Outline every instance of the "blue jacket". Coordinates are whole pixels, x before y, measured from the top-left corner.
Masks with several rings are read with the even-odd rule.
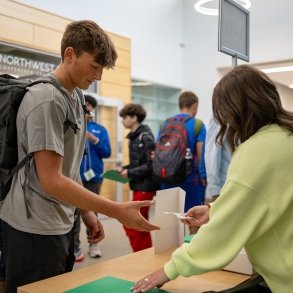
[[[87,171],[91,168],[95,172],[95,177],[90,180],[90,182],[102,182],[102,176],[104,169],[103,158],[109,158],[111,154],[111,149],[109,137],[107,130],[101,125],[93,121],[89,121],[87,124],[87,131],[99,138],[99,142],[96,145],[90,141],[86,141],[85,152],[80,168],[80,175],[82,181],[86,181],[84,174]]]

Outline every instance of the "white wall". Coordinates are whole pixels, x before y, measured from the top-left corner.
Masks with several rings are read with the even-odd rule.
[[[181,88],[182,82],[182,49],[180,46],[182,34],[182,18],[183,12],[182,0],[83,0],[79,1],[75,0],[21,0],[20,2],[70,18],[78,20],[83,19],[91,19],[95,21],[104,29],[110,32],[125,36],[131,38],[132,50],[132,77],[144,80],[153,81],[157,83]]]
[[[184,38],[186,41],[183,63],[184,68],[183,81],[184,88],[193,90],[198,93],[200,100],[200,106],[198,116],[203,118],[206,122],[211,113],[211,100],[212,90],[219,78],[217,68],[231,66],[232,62],[231,56],[217,52],[218,32],[218,17],[202,15],[194,12],[193,7],[195,0],[184,0]],[[287,0],[270,1],[266,0],[251,0],[252,4],[250,16],[250,63],[256,63],[285,60],[293,58],[293,40],[292,36],[293,26],[293,0]],[[238,64],[246,63],[239,60]]]
[[[87,0],[80,1],[73,0],[22,0],[22,2],[74,19],[93,19],[102,26],[105,30],[129,37],[132,41],[132,77],[140,79],[153,81],[158,83],[195,91],[200,99],[199,111],[198,116],[202,118],[207,122],[211,114],[211,98],[212,90],[219,77],[217,68],[229,66],[232,64],[231,57],[217,51],[218,21],[217,17],[198,14],[192,7],[197,0]],[[251,59],[250,63],[255,63],[293,59],[293,40],[292,36],[293,26],[293,0],[270,1],[266,0],[252,0],[251,15],[251,46],[250,51]]]
[[[283,107],[287,110],[291,112],[293,112],[293,90],[289,88],[282,85],[278,84],[277,85],[278,92],[279,92]]]

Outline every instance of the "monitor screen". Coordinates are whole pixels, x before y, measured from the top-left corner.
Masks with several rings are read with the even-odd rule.
[[[231,56],[236,57],[245,61],[249,61],[249,11],[234,1],[232,0],[220,0],[219,13],[219,21],[218,44],[218,50]]]

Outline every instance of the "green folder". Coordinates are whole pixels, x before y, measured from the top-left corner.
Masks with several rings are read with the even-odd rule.
[[[115,181],[122,183],[127,183],[131,180],[128,178],[124,178],[126,177],[121,176],[117,170],[110,170],[106,171],[103,175],[103,178],[109,179]]]
[[[63,293],[129,293],[131,292],[130,288],[134,285],[134,282],[110,276],[107,276],[102,278],[78,287],[66,291]],[[148,293],[155,293],[164,292],[168,293],[169,292],[164,290],[158,289],[153,289],[148,291]]]

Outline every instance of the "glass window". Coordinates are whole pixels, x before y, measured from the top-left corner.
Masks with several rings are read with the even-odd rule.
[[[147,116],[144,123],[149,125],[155,136],[157,136],[161,123],[166,119],[172,116],[177,114],[179,112],[178,105],[178,99],[181,92],[181,89],[164,86],[148,82],[141,81],[137,80],[132,80],[132,99],[133,103],[141,104],[145,109],[147,113]]]

